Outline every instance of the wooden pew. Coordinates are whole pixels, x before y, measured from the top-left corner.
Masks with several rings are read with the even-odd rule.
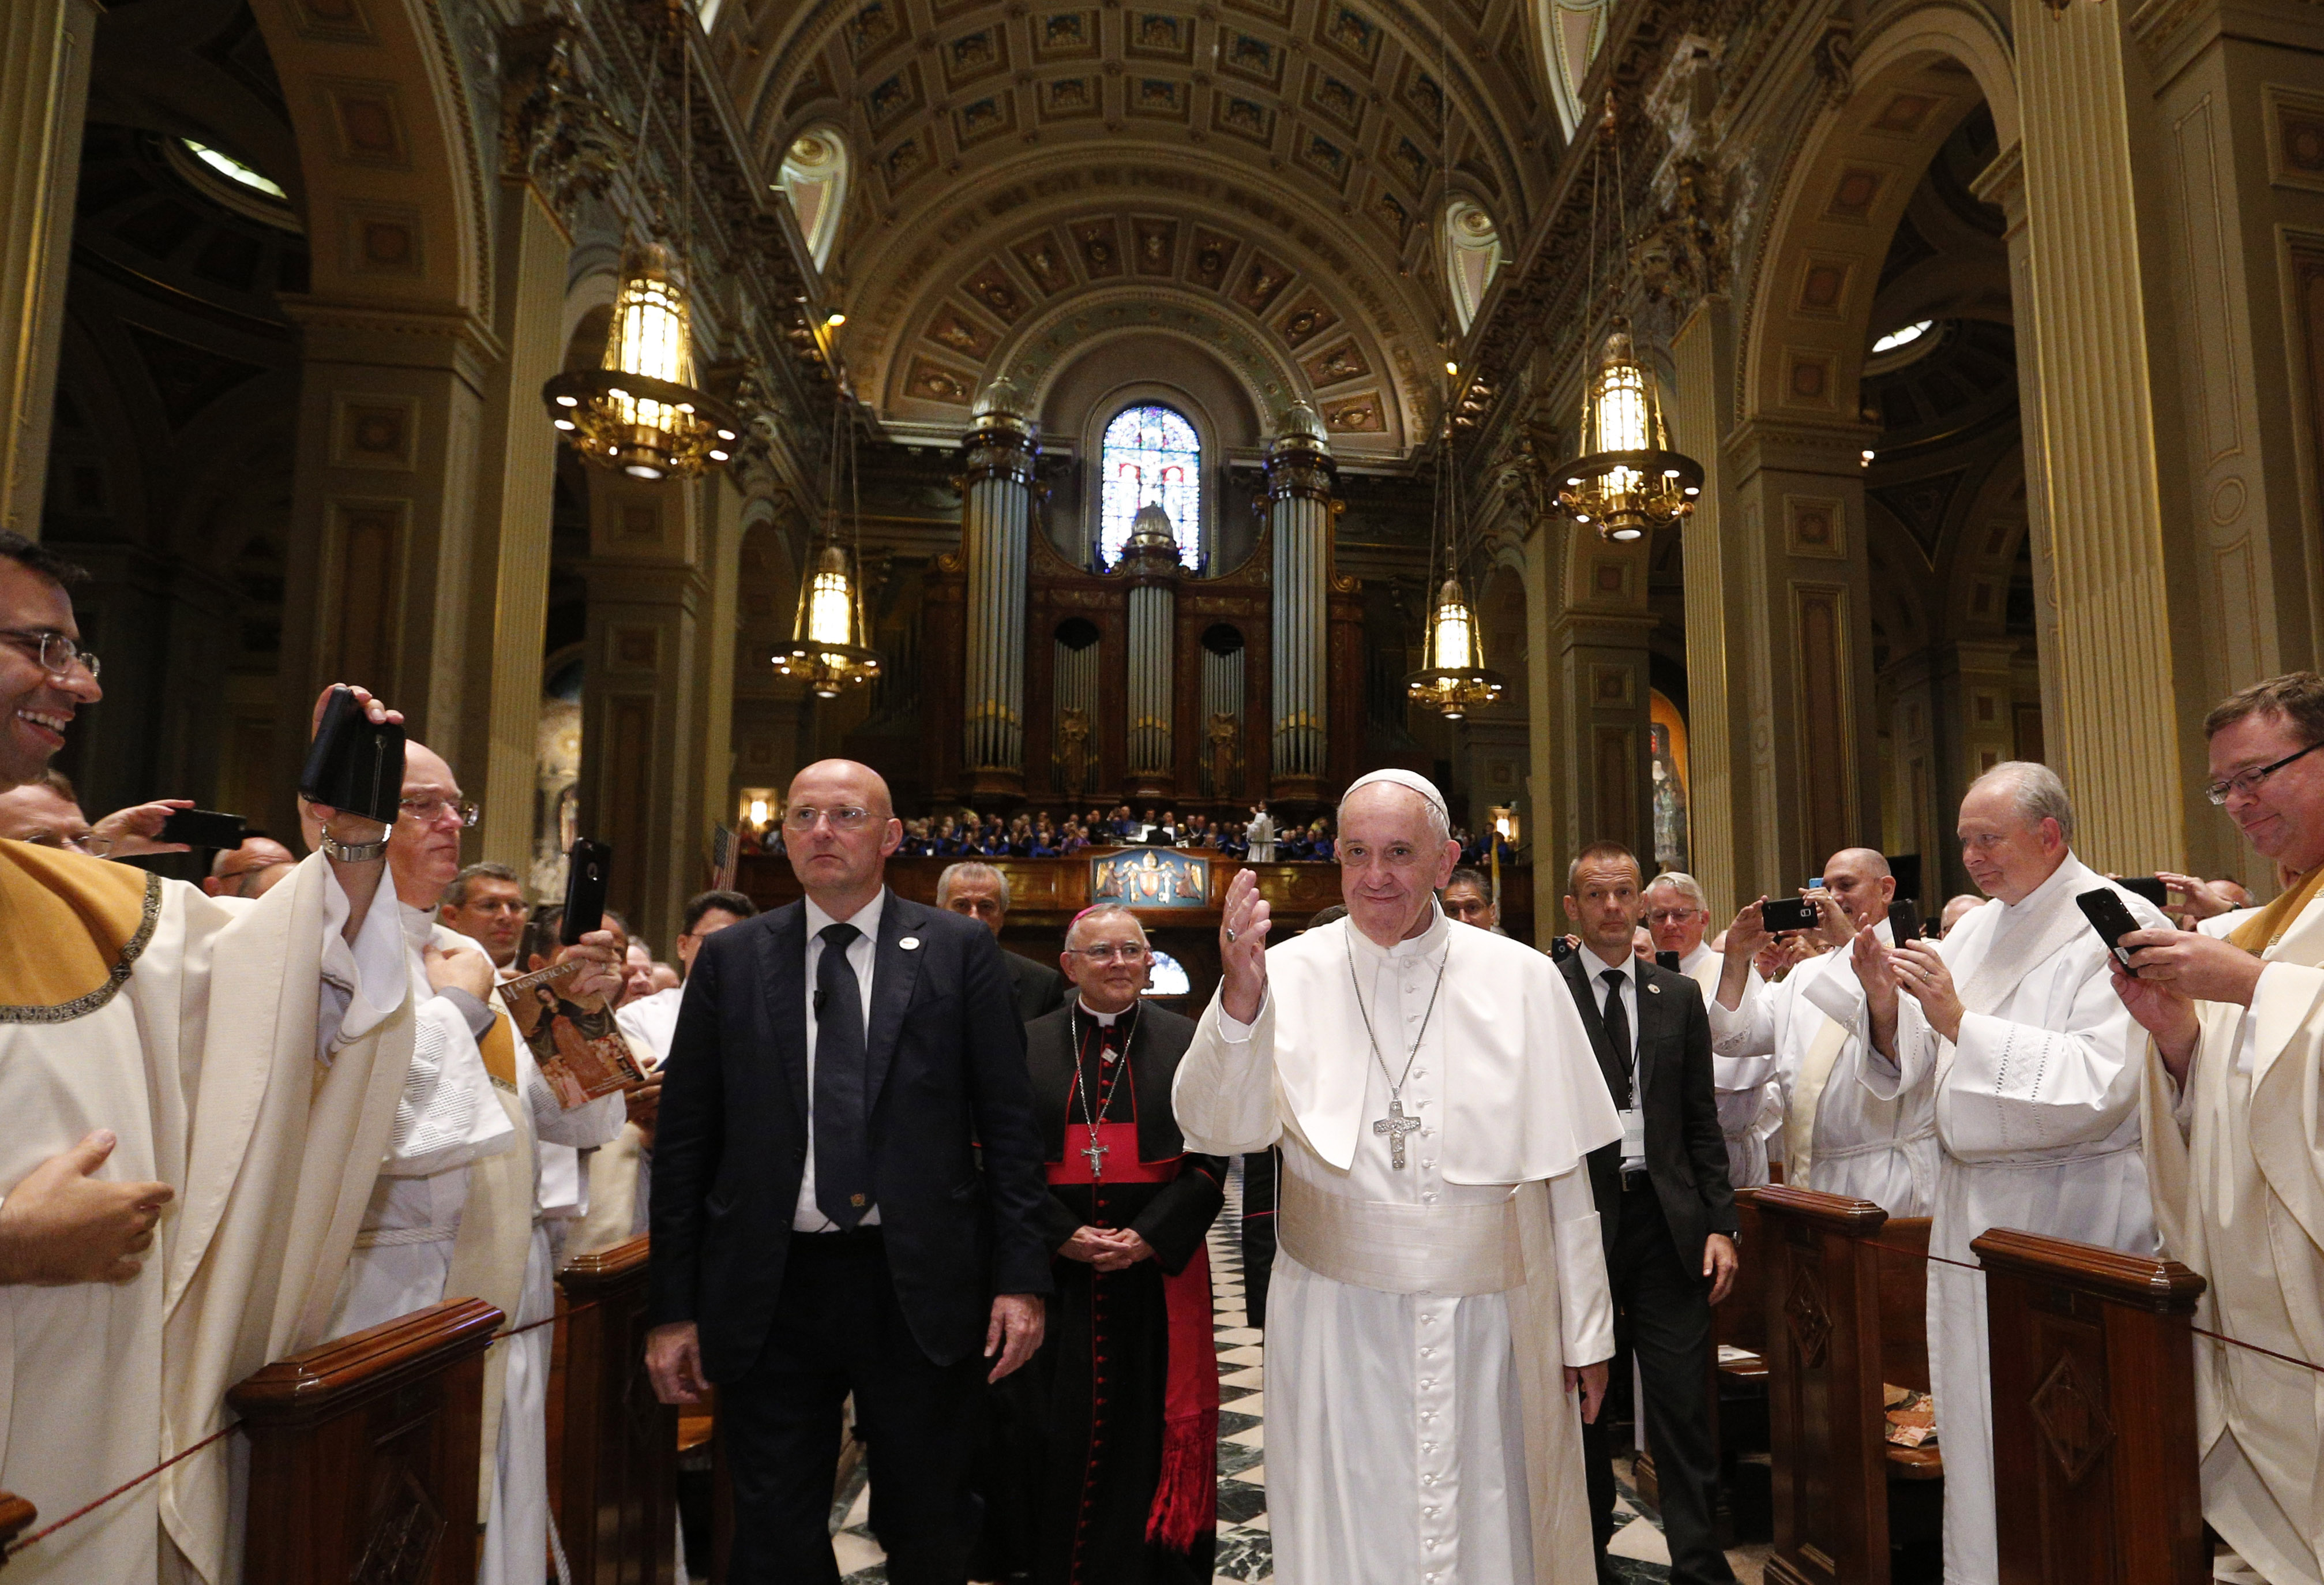
[[[1885,1441],[1882,1430],[1879,1266],[1868,1241],[1880,1235],[1887,1213],[1870,1202],[1773,1185],[1748,1191],[1761,1223],[1757,1256],[1764,1269],[1775,1539],[1764,1577],[1775,1585],[1886,1585],[1890,1578]]]
[[[14,1543],[18,1536],[36,1522],[39,1514],[32,1504],[11,1493],[0,1492],[0,1568],[5,1568],[5,1548]]]
[[[1927,1218],[1891,1218],[1886,1224],[1875,1252],[1878,1265],[1881,1321],[1880,1352],[1883,1384],[1909,1387],[1924,1395],[1932,1390],[1927,1341],[1927,1254],[1932,1221]],[[1886,1451],[1890,1480],[1932,1483],[1942,1478],[1941,1441],[1916,1449],[1888,1444]]]
[[[226,1402],[241,1418],[250,1444],[250,1489],[246,1522],[244,1585],[344,1585],[350,1580],[393,1580],[401,1585],[472,1585],[476,1574],[477,1501],[484,1355],[503,1313],[479,1299],[446,1302],[267,1366],[229,1390]]]
[[[563,1319],[565,1375],[559,1492],[562,1536],[576,1585],[664,1585],[674,1566],[678,1417],[677,1408],[658,1402],[646,1371],[648,1237],[641,1236],[596,1254],[575,1258],[558,1275],[568,1306]]]
[[[2191,1316],[2205,1280],[2177,1262],[1997,1228],[1971,1245],[1986,1270],[1997,1523],[2002,1577],[2015,1585],[2195,1585],[2212,1572],[2202,1522],[2196,1439]]]

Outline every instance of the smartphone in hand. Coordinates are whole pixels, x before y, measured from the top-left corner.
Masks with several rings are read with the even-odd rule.
[[[567,882],[559,929],[559,944],[569,946],[578,943],[583,935],[602,929],[610,869],[611,846],[586,839],[576,839],[569,851]]]
[[[404,768],[404,731],[399,724],[373,722],[348,688],[333,688],[299,780],[299,791],[309,801],[392,826],[400,811]]]
[[[158,841],[219,851],[238,848],[244,840],[248,824],[244,816],[184,808],[172,811],[164,820],[157,835]]]
[[[1806,898],[1769,900],[1761,905],[1763,927],[1771,934],[1814,930],[1820,926],[1821,916],[1813,902]]]
[[[1899,898],[1890,902],[1887,916],[1890,924],[1893,942],[1898,946],[1923,935],[1923,926],[1917,902],[1912,899]]]
[[[2077,894],[2076,902],[2116,959],[2126,969],[2133,950],[2120,945],[2122,937],[2145,927],[2132,914],[2117,893],[2109,887],[2099,887]]]

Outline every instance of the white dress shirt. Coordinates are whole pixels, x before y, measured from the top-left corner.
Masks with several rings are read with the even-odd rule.
[[[1619,996],[1629,1035],[1630,1110],[1642,1110],[1637,985],[1637,972],[1639,961],[1635,953],[1626,950],[1618,963],[1607,963],[1592,950],[1584,948],[1582,956],[1590,976],[1595,1004],[1603,1021],[1608,1015],[1609,996]],[[1629,1142],[1630,1135],[1626,1131],[1622,1167],[1627,1171],[1645,1165],[1642,1128],[1637,1130],[1635,1148]],[[1609,970],[1620,976],[1610,987],[1602,977]]]
[[[819,963],[825,946],[821,932],[836,922],[851,924],[862,933],[847,948],[847,959],[855,974],[861,991],[862,1023],[868,1050],[876,943],[888,892],[884,887],[877,896],[845,921],[835,920],[810,897],[805,900],[807,937],[805,959],[807,1092],[809,1097],[806,1163],[794,1214],[793,1230],[807,1232],[832,1232],[839,1229],[816,1204],[813,1105],[818,1025],[815,999]],[[881,1218],[875,1202],[860,1220],[859,1226],[879,1226]]]

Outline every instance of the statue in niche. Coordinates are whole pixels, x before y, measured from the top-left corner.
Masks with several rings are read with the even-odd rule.
[[[1215,712],[1210,716],[1206,735],[1206,762],[1210,795],[1215,797],[1232,797],[1240,762],[1239,744],[1240,732],[1239,717],[1233,713]]]
[[[1056,728],[1057,746],[1052,757],[1061,781],[1061,791],[1076,794],[1088,790],[1093,767],[1091,749],[1093,729],[1089,710],[1079,707],[1069,707],[1060,712]]]

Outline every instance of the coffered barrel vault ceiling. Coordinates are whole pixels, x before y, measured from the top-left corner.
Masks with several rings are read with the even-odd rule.
[[[1439,107],[1449,81],[1452,187],[1482,205],[1506,236],[1523,235],[1561,143],[1529,0],[1443,0],[1450,62],[1440,71],[1437,9],[1397,0],[1242,0],[1085,7],[940,0],[729,0],[745,12],[720,32],[721,64],[766,171],[803,129],[836,125],[847,134],[854,171],[850,223],[832,263],[834,301],[849,314],[841,348],[859,388],[895,426],[957,431],[985,388],[1006,376],[1028,409],[1075,349],[1114,333],[1157,328],[1207,344],[1244,382],[1271,427],[1296,400],[1311,403],[1343,457],[1397,458],[1427,440],[1437,397],[1444,310],[1437,224],[1444,199]]]

